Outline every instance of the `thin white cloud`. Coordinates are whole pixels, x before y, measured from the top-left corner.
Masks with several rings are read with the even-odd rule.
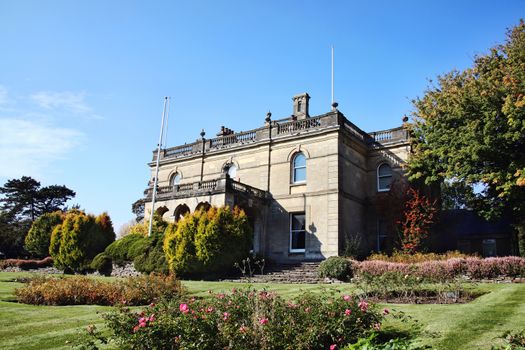
[[[8,118],[4,119],[0,119],[0,144],[0,177],[13,178],[25,175],[38,176],[56,160],[64,159],[71,150],[80,143],[84,137],[83,133],[73,129],[52,126],[38,121],[32,121],[14,118]]]
[[[86,102],[85,99],[86,94],[83,92],[68,92],[70,91],[60,92],[42,91],[31,95],[31,99],[41,107],[48,110],[62,110],[78,114],[91,114],[92,110]]]

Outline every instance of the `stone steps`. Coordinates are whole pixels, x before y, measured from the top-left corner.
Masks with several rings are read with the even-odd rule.
[[[299,283],[311,284],[322,283],[334,283],[331,281],[318,277],[317,272],[320,262],[300,262],[302,263],[284,264],[273,264],[265,267],[263,276],[257,268],[255,275],[250,278],[246,277],[241,277],[239,280],[243,282],[258,283],[290,283],[294,284]]]

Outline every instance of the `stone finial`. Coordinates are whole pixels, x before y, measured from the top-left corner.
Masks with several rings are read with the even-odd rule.
[[[272,114],[269,110],[266,115],[265,121],[268,123],[272,122],[271,121],[271,118]]]
[[[206,134],[203,128],[200,133],[201,138],[204,139],[205,134]]]
[[[409,119],[405,114],[402,119],[403,123],[407,123]]]
[[[331,106],[332,106],[332,110],[335,111],[337,110],[338,104],[337,102],[333,102]]]

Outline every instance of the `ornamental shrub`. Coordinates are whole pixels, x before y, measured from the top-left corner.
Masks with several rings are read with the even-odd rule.
[[[0,269],[8,267],[17,267],[23,270],[35,269],[49,267],[53,265],[53,260],[50,256],[40,260],[26,259],[12,259],[0,260]]]
[[[108,276],[111,275],[112,269],[112,265],[113,265],[111,257],[104,252],[103,252],[95,256],[95,257],[91,263],[90,266],[91,269],[97,271],[102,275]]]
[[[111,221],[108,215],[104,213],[97,217],[90,215],[78,210],[72,210],[66,214],[63,223],[55,227],[51,236],[50,249],[50,255],[53,257],[55,266],[62,269],[77,272],[82,272],[88,269],[92,259],[99,253],[103,251],[110,243],[114,241],[115,237]]]
[[[337,256],[332,256],[322,262],[321,263],[318,270],[318,273],[320,277],[334,278],[342,281],[346,281],[353,277],[352,262],[346,258]]]
[[[200,211],[187,215],[174,226],[169,226],[166,231],[164,242],[164,251],[171,270],[181,276],[196,276],[221,274],[231,270],[236,262],[248,255],[252,240],[252,231],[247,217],[243,210],[236,207],[232,210],[227,207],[212,207],[207,212]]]
[[[28,304],[45,305],[114,305],[123,303],[127,305],[145,305],[162,300],[178,299],[183,292],[180,282],[173,276],[156,275],[152,274],[109,281],[82,276],[60,277],[39,276],[31,278],[27,285],[15,290],[15,294],[19,302]]]
[[[110,339],[118,348],[133,349],[194,349],[205,350],[226,349],[247,350],[292,349],[296,350],[317,349],[328,349],[333,345],[342,347],[369,335],[380,328],[382,317],[372,304],[347,295],[323,295],[303,294],[292,300],[287,300],[273,293],[248,289],[225,294],[217,294],[204,299],[192,299],[174,303],[161,303],[140,311],[128,308],[122,308],[105,316],[107,329],[110,333]]]
[[[127,262],[133,262],[136,270],[148,274],[152,272],[167,274],[169,271],[163,248],[164,232],[168,224],[160,218],[156,217],[153,224],[152,237],[147,237],[148,226],[144,224],[138,224],[133,226],[129,234],[114,242],[105,249],[105,253],[111,257],[114,263],[121,265]]]
[[[43,258],[49,255],[49,248],[51,237],[54,227],[62,223],[64,214],[60,211],[50,213],[46,213],[37,218],[32,224],[30,229],[25,238],[25,249],[35,257]]]

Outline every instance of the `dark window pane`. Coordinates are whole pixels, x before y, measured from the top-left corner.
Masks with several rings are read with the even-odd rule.
[[[391,184],[392,180],[392,177],[380,177],[379,180],[379,189],[382,190],[386,189],[390,189]]]
[[[292,241],[291,248],[294,249],[305,249],[305,231],[299,231],[297,232],[292,232]]]
[[[305,215],[303,214],[293,214],[292,217],[292,228],[291,226],[292,231],[300,230],[304,230],[305,228]]]
[[[387,164],[383,164],[379,167],[378,174],[380,176],[390,176],[392,175],[392,171],[390,166]]]

